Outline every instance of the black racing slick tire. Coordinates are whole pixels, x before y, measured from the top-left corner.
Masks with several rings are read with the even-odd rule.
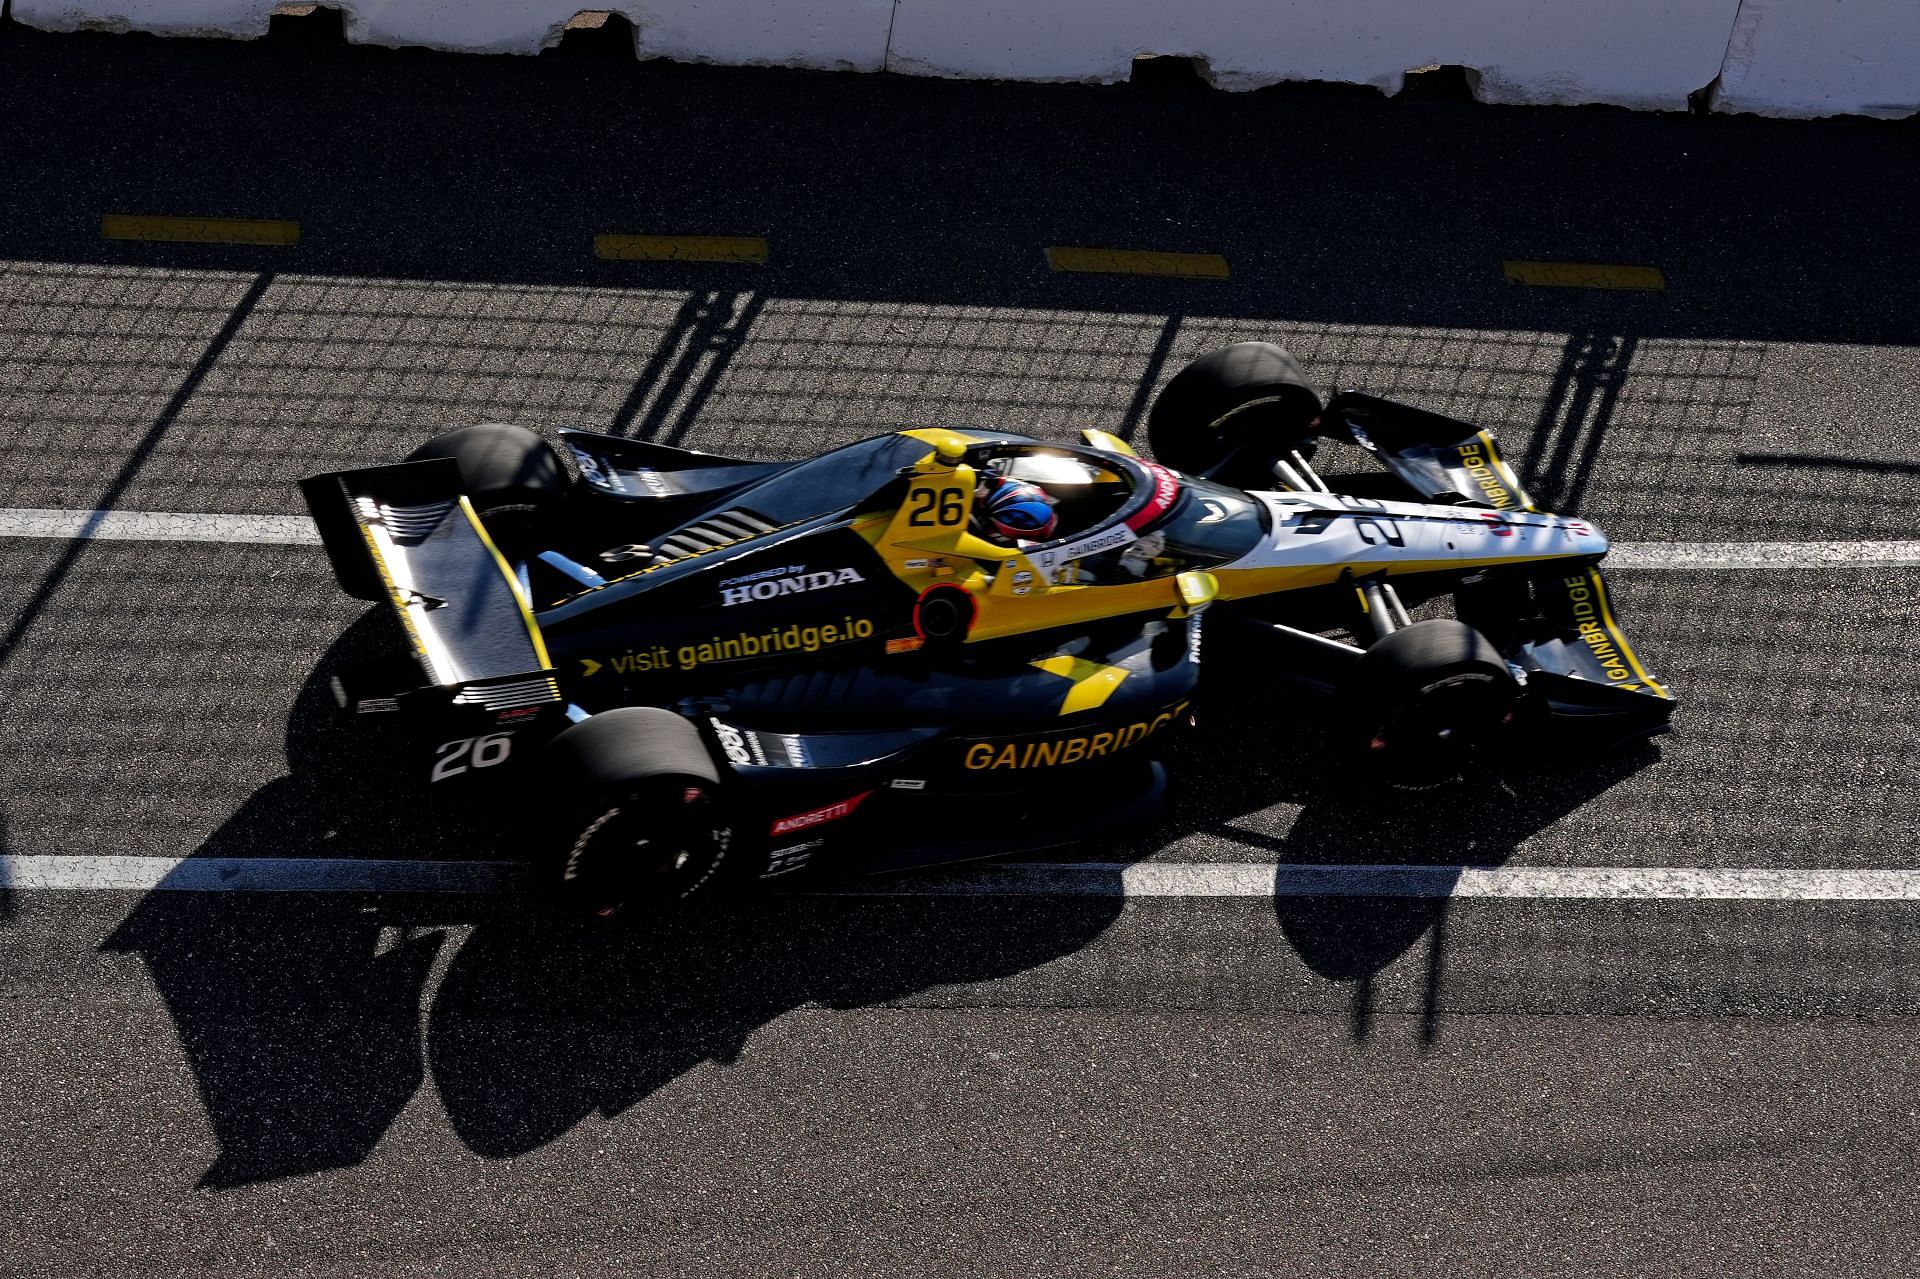
[[[1379,640],[1354,663],[1337,693],[1336,718],[1348,758],[1360,771],[1360,778],[1402,789],[1427,789],[1459,778],[1502,738],[1513,719],[1520,687],[1499,653],[1484,636],[1458,620],[1436,619],[1413,623]]]
[[[636,707],[608,710],[565,729],[546,747],[540,766],[543,798],[551,805],[541,875],[550,891],[570,910],[603,917],[668,907],[710,886],[726,859],[733,836],[722,805],[719,770],[694,725],[668,710]]]
[[[571,490],[571,479],[557,452],[544,438],[527,428],[504,424],[485,424],[455,430],[432,439],[409,454],[408,462],[452,457],[460,467],[463,491],[496,540],[525,541],[558,510]]]
[[[1175,375],[1157,397],[1148,416],[1147,437],[1157,460],[1178,471],[1207,476],[1242,488],[1272,488],[1271,464],[1292,449],[1310,457],[1322,404],[1297,362],[1285,349],[1268,342],[1241,342],[1197,358]]]

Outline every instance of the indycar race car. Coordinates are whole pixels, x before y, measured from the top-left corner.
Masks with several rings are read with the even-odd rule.
[[[1101,430],[1068,445],[988,429],[908,428],[793,463],[754,462],[570,429],[554,443],[520,426],[476,425],[435,438],[402,463],[313,477],[302,488],[342,589],[391,606],[411,647],[405,658],[334,677],[343,709],[409,723],[427,785],[449,789],[524,771],[519,804],[540,811],[537,863],[561,895],[596,913],[675,899],[725,880],[776,879],[819,869],[897,869],[1072,842],[1091,808],[1124,823],[1159,800],[1167,743],[1186,728],[1209,640],[1231,627],[1260,664],[1228,678],[1284,679],[1334,698],[1335,740],[1353,774],[1408,788],[1444,784],[1501,741],[1559,732],[1635,735],[1663,731],[1674,703],[1621,633],[1599,568],[1608,540],[1591,522],[1539,511],[1485,429],[1353,390],[1322,402],[1289,354],[1267,343],[1240,343],[1195,360],[1171,380],[1148,415],[1153,462]],[[1311,464],[1321,437],[1357,445],[1384,466],[1335,492]],[[1455,616],[1411,617],[1449,595]],[[959,803],[991,823],[952,821]]]

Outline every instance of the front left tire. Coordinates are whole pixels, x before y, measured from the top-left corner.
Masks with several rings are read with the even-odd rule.
[[[1315,441],[1315,424],[1324,406],[1294,357],[1280,346],[1264,342],[1242,342],[1202,355],[1175,375],[1157,397],[1147,418],[1148,441],[1158,461],[1178,471],[1208,477],[1239,488],[1272,488],[1271,463],[1293,449],[1310,457]]]

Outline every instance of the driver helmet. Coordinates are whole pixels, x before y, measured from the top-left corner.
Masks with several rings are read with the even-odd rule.
[[[983,491],[976,497],[976,509],[987,533],[1010,545],[1023,541],[1045,541],[1054,534],[1058,523],[1053,498],[1037,484],[991,475],[982,484]]]

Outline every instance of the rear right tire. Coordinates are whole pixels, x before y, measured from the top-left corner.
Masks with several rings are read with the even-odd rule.
[[[604,711],[562,731],[547,747],[540,766],[545,801],[552,807],[539,871],[547,886],[571,910],[602,917],[669,906],[708,887],[725,862],[733,836],[722,805],[720,773],[697,729],[681,716],[660,708],[631,707]]]

